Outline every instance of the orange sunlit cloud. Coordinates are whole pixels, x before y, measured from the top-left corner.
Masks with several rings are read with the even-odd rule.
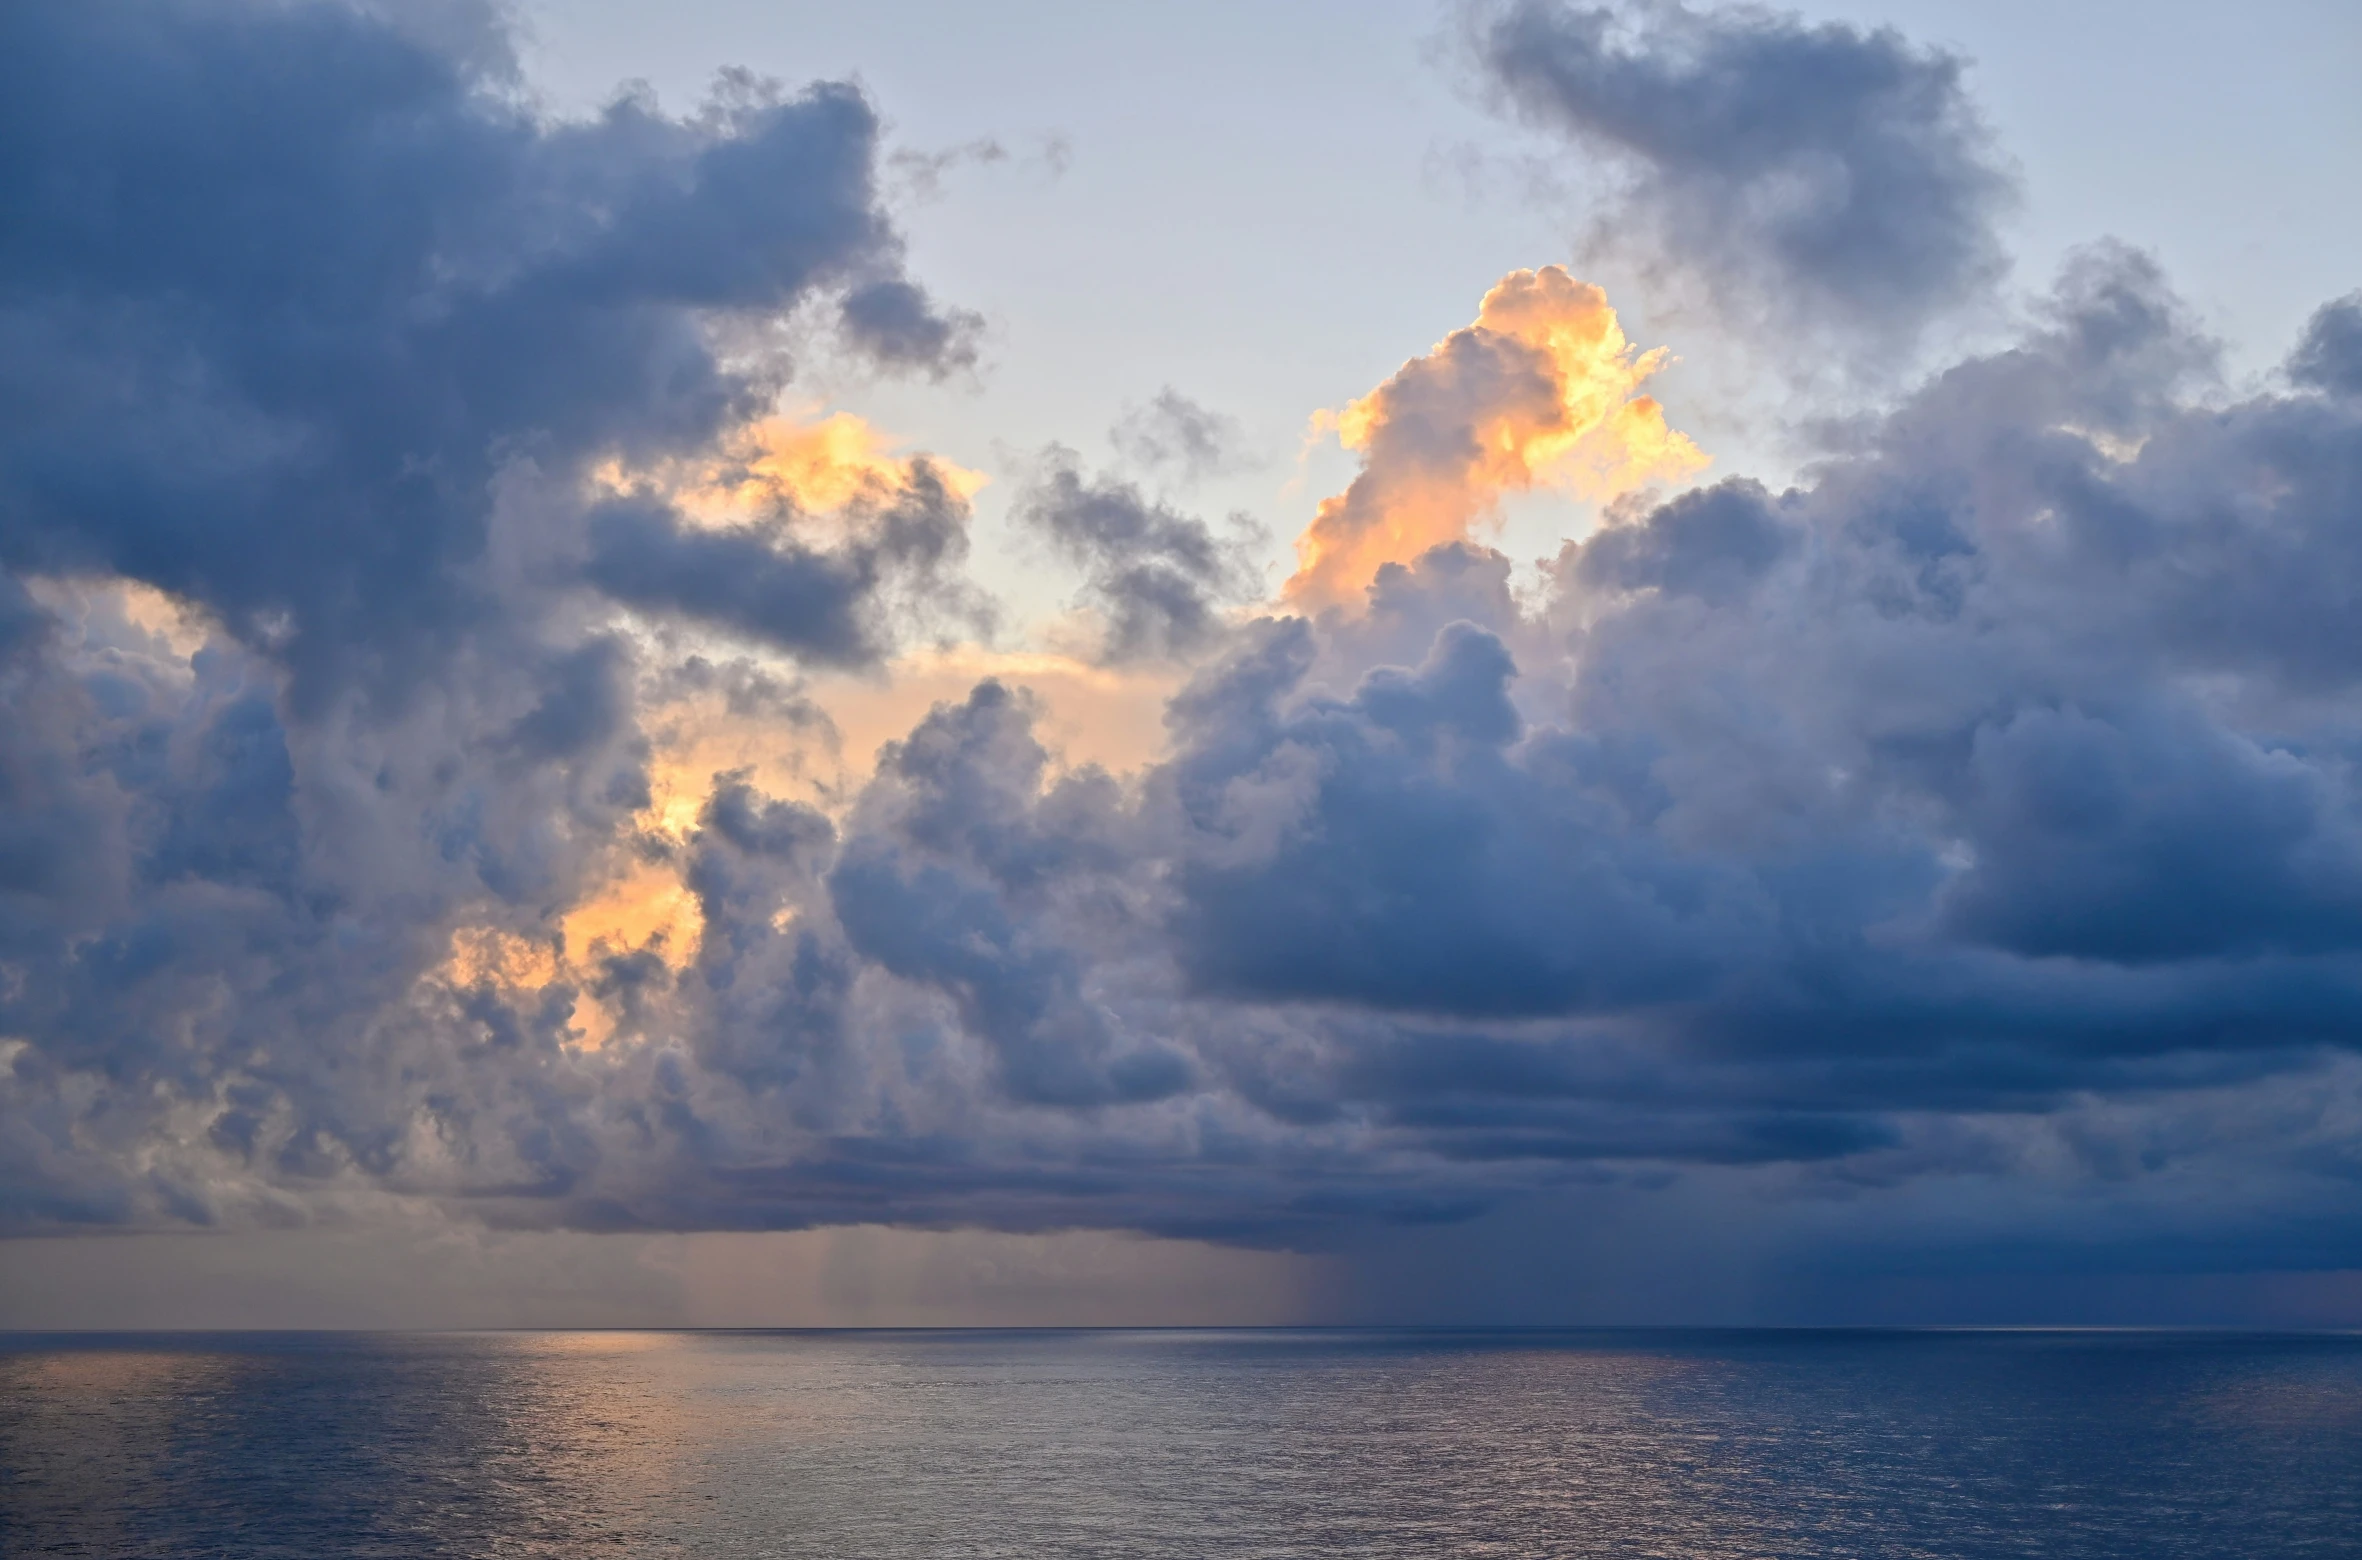
[[[605,951],[651,949],[674,968],[684,967],[695,954],[703,919],[695,896],[670,864],[636,862],[567,914],[561,922],[568,956],[580,956]]]
[[[675,970],[685,967],[695,956],[704,925],[696,898],[671,864],[633,861],[560,918],[557,938],[543,941],[491,926],[465,926],[453,932],[447,957],[430,977],[458,988],[489,985],[517,993],[539,992],[564,978],[577,986],[570,1018],[575,1044],[585,1050],[601,1050],[615,1034],[616,1016],[585,988],[597,959],[608,954],[651,951]]]
[[[554,981],[562,973],[558,955],[549,945],[492,926],[464,927],[453,931],[448,959],[438,974],[453,984],[464,986],[485,984],[538,989]]]
[[[720,775],[742,775],[762,791],[837,810],[868,776],[880,746],[903,737],[938,704],[959,704],[983,679],[996,677],[1033,695],[1041,738],[1053,751],[1058,770],[1093,764],[1124,772],[1158,758],[1165,738],[1161,712],[1184,675],[1172,667],[1110,668],[1055,653],[996,652],[972,647],[916,652],[891,662],[883,678],[831,673],[808,684],[809,716],[784,720],[776,711],[733,713],[719,697],[695,696],[675,702],[651,728],[650,803],[638,819],[645,832],[684,844],[695,833]],[[535,938],[484,924],[459,928],[433,978],[459,988],[487,984],[516,993],[537,992],[563,979],[577,987],[570,1022],[578,1048],[599,1051],[615,1039],[617,1018],[588,988],[598,958],[611,953],[650,951],[676,971],[694,962],[705,926],[679,857],[648,858],[621,849],[607,872],[555,921],[555,937]]]
[[[1409,562],[1436,544],[1465,539],[1511,493],[1548,485],[1591,503],[1700,470],[1709,459],[1688,437],[1667,425],[1661,406],[1638,388],[1668,362],[1664,348],[1641,353],[1629,343],[1603,291],[1553,266],[1510,273],[1485,296],[1475,324],[1456,331],[1333,419],[1341,444],[1363,455],[1363,468],[1344,492],[1325,500],[1297,544],[1299,569],[1284,588],[1290,602],[1315,607],[1353,601],[1386,562]]]
[[[883,680],[841,676],[816,678],[812,694],[842,733],[844,758],[853,773],[866,773],[881,744],[904,737],[935,705],[961,702],[980,681],[990,677],[1030,691],[1038,701],[1038,733],[1066,767],[1094,764],[1119,772],[1135,769],[1161,756],[1166,735],[1163,719],[1166,701],[1185,679],[1182,670],[1167,666],[1108,667],[1053,652],[999,652],[967,646],[914,652],[892,662]]]
[[[726,441],[719,459],[673,461],[649,468],[629,468],[612,461],[595,473],[600,484],[619,491],[650,485],[667,494],[688,518],[708,525],[730,525],[785,509],[809,516],[833,514],[864,502],[878,502],[909,486],[922,459],[943,486],[963,499],[971,498],[988,480],[983,474],[934,457],[895,454],[895,441],[857,415],[842,411],[819,417],[772,416],[745,425]]]

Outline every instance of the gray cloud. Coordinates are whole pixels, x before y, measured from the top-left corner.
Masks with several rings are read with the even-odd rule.
[[[685,841],[641,840],[696,896],[697,946],[579,949],[553,985],[421,978],[462,914],[547,939],[584,866],[535,822],[625,841],[646,761],[628,703],[727,680],[702,661],[650,680],[602,640],[560,653],[491,712],[442,713],[490,751],[444,794],[392,767],[395,799],[336,803],[369,827],[323,832],[312,809],[341,783],[315,731],[270,718],[268,661],[225,646],[185,692],[135,627],[20,596],[9,621],[30,724],[11,749],[10,946],[34,978],[12,995],[10,1215],[20,1227],[300,1217],[394,1193],[517,1226],[751,1228],[861,1221],[1124,1227],[1261,1245],[1331,1247],[1587,1186],[1620,1202],[1671,1180],[1807,1211],[1822,1197],[1926,1199],[1945,1186],[2034,1211],[2064,1162],[2152,1199],[2195,1175],[2249,1185],[2253,1262],[2316,1238],[2350,1173],[2351,1133],[2326,1106],[2259,1137],[2250,1118],[2306,1078],[2339,1077],[2362,998],[2346,638],[2327,611],[2344,548],[2340,478],[2362,436],[2347,404],[2307,392],[2204,404],[2206,349],[2140,257],[2103,251],[2078,264],[2041,330],[1934,378],[1789,493],[1738,480],[1616,518],[1559,560],[1551,596],[1521,602],[1502,559],[1461,543],[1381,575],[1365,614],[1228,631],[1169,711],[1172,757],[1134,777],[1052,770],[1027,696],[994,683],[924,719],[836,819],[725,776]],[[105,1147],[74,1091],[102,1069],[159,1081],[180,1115],[121,1114]],[[597,1053],[564,1044],[578,1000],[596,996],[616,1033]],[[114,755],[107,786],[49,781],[65,746]],[[66,829],[94,871],[61,873],[37,842]],[[2327,581],[2310,616],[2283,555]],[[718,610],[670,585],[667,611]]]
[[[2300,383],[2339,395],[2362,395],[2362,292],[2326,304],[2310,319],[2304,337],[2290,361],[2290,375]]]
[[[1242,460],[1239,448],[1242,434],[1235,420],[1199,404],[1167,385],[1146,406],[1132,408],[1110,431],[1111,441],[1125,458],[1147,468],[1169,470],[1188,483],[1233,470]]]
[[[920,288],[904,279],[891,278],[870,283],[846,295],[841,306],[841,319],[848,337],[880,362],[891,366],[923,368],[939,377],[954,368],[973,366],[975,359],[974,337],[981,329],[981,319],[971,314],[945,315]]]
[[[1794,325],[1864,331],[1883,343],[1910,339],[1930,316],[1970,298],[2002,274],[2006,259],[1991,226],[2014,192],[1961,81],[1962,59],[1913,45],[1891,29],[1866,30],[1750,8],[1692,10],[1672,0],[1609,8],[1520,0],[1472,13],[1472,34],[1482,67],[1515,112],[1621,169],[1628,179],[1618,204],[1600,217],[1599,232],[1609,244],[1644,245],[1654,260],[1698,274],[1725,310]]]
[[[1085,601],[1106,617],[1105,655],[1112,661],[1183,654],[1201,649],[1217,635],[1222,607],[1250,595],[1253,583],[1240,538],[1219,539],[1203,521],[1150,500],[1135,485],[1112,478],[1086,479],[1069,452],[1052,449],[1037,477],[1019,500],[1018,516],[1086,570]]]
[[[482,577],[497,470],[519,461],[565,473],[597,454],[642,457],[699,446],[766,392],[764,380],[720,365],[701,334],[708,316],[784,309],[814,289],[842,288],[849,334],[890,363],[943,364],[960,335],[898,271],[896,239],[874,203],[875,114],[852,88],[821,85],[799,96],[730,76],[700,116],[678,121],[629,96],[588,122],[541,125],[509,93],[496,33],[456,56],[336,4],[89,7],[35,0],[0,23],[7,103],[0,125],[2,356],[1,560],[18,569],[111,571],[195,600],[292,669],[306,709],[353,683],[397,693],[440,667],[441,651],[509,611]]]
[[[562,1061],[575,976],[520,1004],[496,980],[436,981],[462,926],[545,950],[650,801],[645,705],[680,680],[611,626],[605,595],[829,662],[880,654],[897,594],[946,585],[966,511],[920,468],[909,489],[829,520],[843,548],[819,548],[784,514],[757,532],[696,531],[651,491],[597,500],[594,465],[695,456],[770,397],[785,364],[721,362],[710,330],[837,296],[851,341],[893,367],[957,365],[962,329],[906,280],[875,190],[876,116],[855,90],[824,84],[795,95],[737,74],[685,120],[629,95],[589,121],[542,122],[521,105],[506,37],[487,8],[171,3],[100,9],[39,0],[0,18],[0,407],[0,640],[11,712],[0,753],[0,1043],[7,1046],[0,1202],[10,1223],[288,1221],[359,1195],[560,1196],[588,1184],[599,1142]],[[120,582],[156,587],[204,646],[193,655],[126,609]],[[583,966],[628,1018],[646,972],[622,950]]]
[[[899,491],[857,498],[838,517],[853,539],[823,548],[799,539],[797,514],[784,511],[725,528],[686,523],[663,501],[646,496],[603,503],[589,515],[586,578],[615,600],[645,610],[702,620],[812,661],[853,665],[878,659],[893,639],[888,583],[957,596],[945,570],[965,556],[968,504],[945,487],[935,467],[921,458]]]

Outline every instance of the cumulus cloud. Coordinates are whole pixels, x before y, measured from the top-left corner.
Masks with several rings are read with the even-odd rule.
[[[1172,1041],[1192,1065],[1119,1136],[1136,1169],[1105,1192],[1152,1228],[1196,1231],[1227,1206],[1231,1239],[1320,1240],[1357,1218],[1444,1218],[1571,1174],[1714,1166],[1779,1185],[2055,1184],[2054,1155],[2094,1162],[2129,1132],[2145,1141],[2111,1175],[2275,1177],[2297,1225],[2337,1195],[2335,1112],[2274,1145],[2239,1124],[2248,1100],[2333,1065],[2359,1000],[2346,638],[2303,603],[2337,594],[2341,480],[2362,432],[2342,404],[2303,394],[2208,404],[2208,347],[2139,255],[2103,250],[2081,259],[2024,341],[1939,374],[1791,492],[1736,479],[1656,505],[1628,505],[1558,560],[1549,599],[1520,606],[1500,558],[1459,540],[1378,572],[1362,615],[1250,625],[1171,705],[1172,756],[1135,778],[1008,784],[1039,761],[1008,734],[1023,705],[997,696],[956,713],[963,749],[1014,755],[965,772],[934,766],[924,809],[897,802],[890,848],[906,862],[922,817],[935,877],[901,866],[911,904],[861,931],[954,916],[956,965],[893,953],[989,1035],[980,981],[1010,980],[1027,1044],[1053,1037],[1083,1066],[1135,1033]],[[1192,1100],[1196,1146],[1176,1151],[1171,1103]],[[2273,561],[2301,555],[2326,583],[2311,587]],[[1065,1099],[1114,1101],[1113,1085],[1071,1083]],[[2171,1135],[2134,1125],[2153,1107],[2176,1113]],[[1252,1166],[1255,1211],[1227,1204]],[[846,859],[878,850],[853,823]]]
[[[739,74],[687,119],[628,94],[588,121],[541,121],[521,101],[506,38],[487,9],[160,3],[110,9],[36,2],[0,19],[7,106],[0,110],[0,406],[0,597],[9,679],[0,1035],[9,1049],[8,1202],[16,1221],[277,1218],[354,1180],[389,1189],[567,1186],[587,1143],[554,1072],[577,993],[626,995],[630,965],[562,947],[567,915],[613,876],[653,799],[645,701],[671,676],[644,637],[619,631],[617,605],[821,661],[866,661],[887,649],[896,594],[939,584],[963,547],[966,487],[924,462],[829,495],[782,492],[717,526],[675,486],[610,477],[728,458],[738,428],[772,401],[786,363],[717,352],[716,332],[836,298],[851,342],[895,367],[956,365],[961,327],[908,281],[876,194],[877,118],[856,90],[828,84],[793,93]],[[102,1102],[77,1079],[113,1079]]]
[[[1513,274],[1478,316],[1346,414],[1364,472],[1314,519],[1297,588],[1257,617],[1217,535],[1125,482],[1053,458],[1019,507],[1079,567],[1114,654],[1186,660],[1159,755],[1118,773],[1060,754],[1020,677],[975,682],[899,731],[869,775],[808,784],[793,765],[698,738],[699,720],[822,741],[808,668],[872,669],[893,648],[904,597],[954,591],[972,476],[839,419],[771,418],[777,383],[709,348],[722,318],[836,306],[900,277],[872,192],[875,120],[851,89],[733,86],[691,120],[630,99],[584,124],[534,121],[504,96],[494,34],[434,43],[338,5],[11,9],[0,386],[0,1118],[0,1219],[9,1230],[365,1222],[401,1208],[519,1228],[732,1230],[858,1223],[1124,1229],[1306,1249],[1555,1197],[1709,1186],[1734,1209],[1876,1206],[1892,1231],[1966,1205],[2058,1239],[2061,1208],[2103,1186],[2132,1246],[2201,1233],[2220,1262],[2361,1261],[2344,1208],[2362,1143],[2362,837],[2354,509],[2362,414],[2345,372],[2350,300],[2318,315],[2274,389],[2236,395],[2153,264],[2113,247],[2080,258],[2020,340],[1931,375],[1784,492],[1738,476],[1660,502],[1623,478],[1690,450],[1636,390],[1649,372],[1598,293],[1553,270]],[[1488,503],[1575,460],[1620,496],[1529,592],[1475,532]],[[956,361],[944,336],[862,337],[889,360]]]
[[[824,85],[794,96],[748,78],[730,77],[699,116],[678,121],[629,96],[590,121],[543,126],[514,97],[497,56],[442,53],[366,14],[331,5],[161,4],[97,9],[45,2],[12,8],[6,25],[5,222],[0,500],[9,506],[4,561],[18,569],[114,572],[193,600],[294,671],[307,709],[351,684],[401,693],[504,610],[474,571],[491,542],[494,473],[508,466],[563,472],[596,455],[694,448],[755,407],[768,386],[716,359],[705,323],[734,313],[782,311],[817,289],[841,289],[853,338],[892,362],[941,361],[956,333],[899,273],[896,240],[874,200],[875,114],[852,88]]]
[[[1605,500],[1655,481],[1685,477],[1707,462],[1688,437],[1669,427],[1658,402],[1638,390],[1667,360],[1663,348],[1643,353],[1629,344],[1603,291],[1550,266],[1511,273],[1486,294],[1475,324],[1455,332],[1333,419],[1339,439],[1362,457],[1363,468],[1345,491],[1326,500],[1297,544],[1299,568],[1284,588],[1292,600],[1315,608],[1353,600],[1383,565],[1408,563],[1433,546],[1469,537],[1507,495],[1549,484],[1582,497]]]
[[[1673,0],[1594,8],[1547,0],[1521,0],[1472,12],[1471,31],[1482,67],[1516,113],[1616,165],[1628,181],[1597,227],[1602,242],[1644,245],[1649,258],[1700,277],[1729,313],[1866,333],[1879,343],[1907,342],[1931,316],[1972,297],[2003,273],[2006,258],[1992,227],[2014,190],[1961,80],[1966,61],[1883,28],[1868,30],[1747,7],[1693,10]]]

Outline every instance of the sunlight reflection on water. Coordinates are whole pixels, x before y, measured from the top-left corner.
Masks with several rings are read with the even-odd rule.
[[[2362,1554],[2362,1340],[2122,1334],[1413,1334],[1276,1332],[315,1335],[0,1338],[0,1552],[92,1555],[340,1555],[1081,1556],[1876,1556]]]

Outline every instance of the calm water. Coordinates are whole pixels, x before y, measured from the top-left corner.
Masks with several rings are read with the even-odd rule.
[[[1053,1332],[988,1333],[0,1336],[0,1553],[105,1556],[1173,1556],[2362,1556],[2362,1339],[2111,1334]]]

